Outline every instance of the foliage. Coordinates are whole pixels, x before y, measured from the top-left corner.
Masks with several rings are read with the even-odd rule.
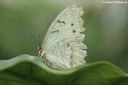
[[[8,60],[0,60],[0,84],[3,85],[128,85],[128,76],[120,69],[114,65],[107,62],[99,62],[87,64],[74,68],[70,69],[60,70],[56,70],[49,67],[44,64],[39,57],[27,55],[21,55],[19,56],[18,56]]]

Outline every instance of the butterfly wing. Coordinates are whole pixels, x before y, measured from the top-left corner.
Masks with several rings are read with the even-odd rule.
[[[47,58],[47,62],[51,62],[55,60],[59,60],[57,62],[63,62],[64,64],[64,68],[69,68],[77,66],[82,64],[85,63],[84,57],[88,55],[87,54],[85,49],[87,49],[86,45],[83,43],[85,35],[83,33],[85,29],[83,26],[83,21],[81,17],[83,15],[83,11],[81,7],[79,7],[75,4],[67,8],[58,15],[57,17],[53,22],[48,30],[43,42],[42,49],[43,47],[44,52],[46,52],[46,58],[48,54],[49,55],[52,55],[56,57],[50,57],[53,58],[58,58],[51,61],[48,59]],[[53,64],[52,62],[51,64]],[[54,63],[55,64],[55,61]]]

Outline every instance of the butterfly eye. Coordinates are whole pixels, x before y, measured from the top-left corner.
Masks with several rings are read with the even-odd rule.
[[[43,51],[43,50],[39,45],[38,49],[38,53],[40,57],[41,55]]]

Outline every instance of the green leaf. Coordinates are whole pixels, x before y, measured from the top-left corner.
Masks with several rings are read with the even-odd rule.
[[[123,71],[114,65],[107,62],[99,62],[87,64],[75,68],[63,70],[56,70],[49,67],[44,64],[39,57],[27,55],[21,55],[14,58],[7,60],[0,60],[0,85],[128,85],[128,78],[127,74],[123,72]]]

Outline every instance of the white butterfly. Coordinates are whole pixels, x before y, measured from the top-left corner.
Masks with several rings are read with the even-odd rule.
[[[87,50],[87,46],[83,43],[85,35],[81,33],[86,29],[81,25],[83,25],[83,21],[81,17],[83,15],[83,11],[81,7],[80,7],[75,4],[67,8],[59,14],[55,20],[53,22],[48,30],[46,35],[44,39],[42,47],[39,48],[39,54],[42,60],[49,66],[53,68],[59,69],[63,69],[75,67],[85,63],[84,57],[88,55],[87,54],[85,50],[86,48]]]

